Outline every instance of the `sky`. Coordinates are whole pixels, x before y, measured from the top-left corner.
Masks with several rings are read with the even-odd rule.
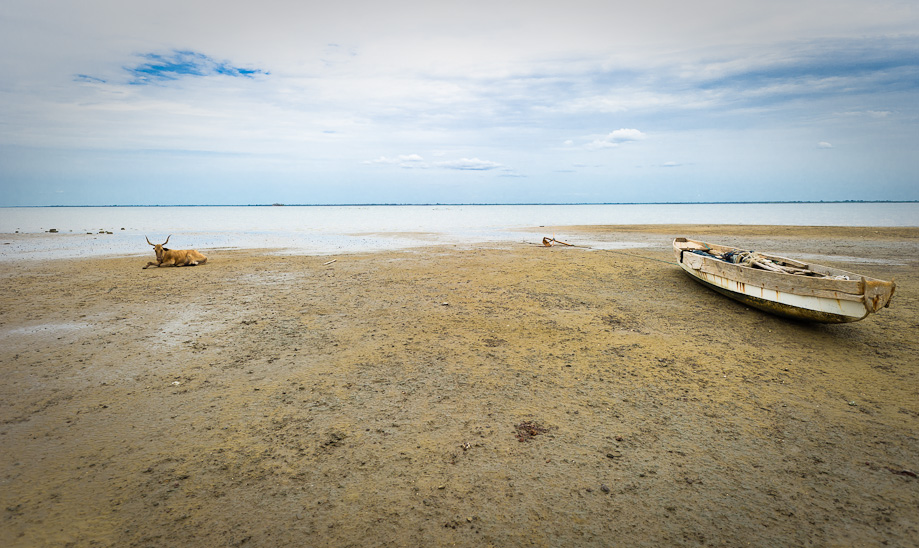
[[[0,206],[81,205],[461,203],[592,203],[752,201],[919,200],[919,3],[914,0],[644,0],[488,1],[284,0],[237,1],[5,0],[0,15]]]

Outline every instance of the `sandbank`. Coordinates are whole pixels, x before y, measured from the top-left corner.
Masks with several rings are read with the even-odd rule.
[[[0,368],[0,546],[699,546],[913,545],[919,536],[919,306],[919,229],[719,226],[542,227],[522,233],[521,242],[323,256],[278,255],[268,250],[212,250],[204,267],[141,269],[149,257],[0,262]],[[823,325],[788,321],[738,304],[692,282],[673,262],[669,241],[684,236],[815,260],[898,283],[891,307],[855,324]],[[544,234],[569,242],[633,242],[646,247],[611,249],[536,245]]]

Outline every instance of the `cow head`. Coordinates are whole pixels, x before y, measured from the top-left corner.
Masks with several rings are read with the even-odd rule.
[[[145,236],[148,243],[153,247],[158,261],[162,261],[163,257],[164,250],[169,250],[164,247],[168,242],[171,235],[166,238],[168,239],[162,244],[154,244],[150,242],[149,238]]]

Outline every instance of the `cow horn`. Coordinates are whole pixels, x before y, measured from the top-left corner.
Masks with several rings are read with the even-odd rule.
[[[149,245],[150,244],[151,246],[155,246],[155,244],[152,244],[149,239],[149,238],[145,236],[146,239]]]
[[[169,239],[171,236],[170,234],[167,238],[167,240],[161,245],[165,245],[164,246],[168,243]]]

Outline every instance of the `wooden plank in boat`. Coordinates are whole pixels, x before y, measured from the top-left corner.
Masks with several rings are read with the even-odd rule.
[[[862,301],[863,287],[861,280],[840,280],[825,278],[808,278],[759,270],[713,259],[706,260],[704,256],[699,271],[766,289],[794,294],[857,301]]]

